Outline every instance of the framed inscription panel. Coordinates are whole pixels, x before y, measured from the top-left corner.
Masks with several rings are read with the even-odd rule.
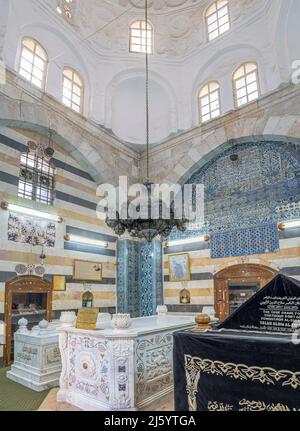
[[[74,263],[74,267],[73,276],[74,280],[95,281],[101,281],[102,279],[102,264],[98,262],[94,261],[89,261],[75,260]]]
[[[64,276],[58,275],[54,275],[53,278],[53,290],[56,291],[65,291],[66,289],[66,277]]]
[[[98,314],[99,310],[96,308],[83,308],[79,309],[77,317],[76,328],[79,329],[96,330],[96,326]]]
[[[183,253],[179,254],[173,254],[168,256],[169,278],[170,282],[179,282],[190,281],[191,278],[190,273],[190,261],[189,254],[187,253]]]

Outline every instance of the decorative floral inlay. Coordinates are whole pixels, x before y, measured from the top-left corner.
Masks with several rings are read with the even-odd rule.
[[[69,335],[68,343],[70,347],[69,362],[70,365],[68,373],[68,385],[74,390],[84,394],[98,398],[104,397],[107,401],[109,397],[108,370],[107,347],[107,341],[100,341],[92,337],[86,337]]]

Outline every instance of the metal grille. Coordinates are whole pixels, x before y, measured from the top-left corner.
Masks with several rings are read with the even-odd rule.
[[[21,157],[19,182],[18,189],[18,197],[28,199],[49,205],[53,204],[55,182],[54,184],[54,169],[48,161],[41,157],[38,157],[36,154],[28,152],[29,153],[23,153]]]

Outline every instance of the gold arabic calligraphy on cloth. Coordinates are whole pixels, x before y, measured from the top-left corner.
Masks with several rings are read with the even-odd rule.
[[[270,385],[274,385],[279,383],[283,386],[289,386],[293,389],[298,389],[300,386],[300,372],[294,372],[287,370],[278,370],[268,367],[249,366],[244,364],[225,363],[220,361],[216,361],[185,355],[185,369],[187,385],[186,386],[186,390],[188,395],[189,411],[197,411],[197,402],[196,398],[198,391],[198,384],[202,373],[219,376],[228,377],[237,380],[252,381],[256,381],[262,384]]]

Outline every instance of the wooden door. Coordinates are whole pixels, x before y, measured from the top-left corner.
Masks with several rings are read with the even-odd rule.
[[[215,294],[215,307],[216,315],[219,319],[221,321],[225,320],[227,316],[227,310],[229,310],[229,291],[228,287],[227,290],[224,285],[223,280],[218,280],[218,279],[213,283],[215,284],[214,288]]]
[[[244,283],[247,282],[258,283],[261,289],[263,287],[277,275],[277,271],[266,266],[254,264],[242,264],[240,265],[235,265],[224,269],[214,276],[214,286],[215,308],[216,314],[220,321],[225,320],[229,315],[229,282],[232,281]]]
[[[11,363],[12,343],[13,332],[12,331],[12,301],[14,293],[42,293],[46,294],[46,319],[50,322],[52,318],[52,287],[51,283],[37,276],[26,275],[24,276],[16,277],[16,278],[6,283],[5,288],[5,312],[4,316],[6,329],[6,341],[4,353],[4,359],[5,365],[9,365]]]

